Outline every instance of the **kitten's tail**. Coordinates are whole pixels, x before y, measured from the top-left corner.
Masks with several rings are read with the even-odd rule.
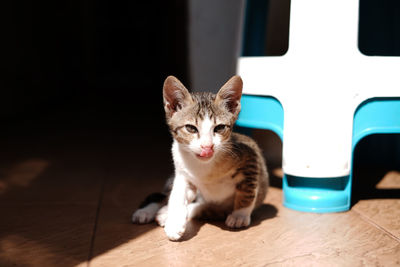
[[[158,223],[161,225],[164,220],[161,218],[167,215],[163,213],[165,213],[166,209],[161,209],[166,206],[169,194],[171,190],[172,186],[173,178],[167,179],[167,181],[162,192],[154,193],[150,194],[140,205],[138,209],[133,213],[132,218],[132,222],[138,224],[142,224],[149,223],[153,221],[157,218]],[[160,209],[164,210],[161,214],[160,211],[159,213]]]

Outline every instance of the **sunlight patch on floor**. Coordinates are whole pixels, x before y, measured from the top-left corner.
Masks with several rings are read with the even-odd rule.
[[[7,168],[0,169],[2,176],[0,179],[0,194],[4,193],[14,186],[21,187],[27,187],[47,169],[50,164],[49,161],[42,159],[30,159],[26,160]]]
[[[377,189],[400,189],[400,172],[398,171],[389,171],[376,186]]]

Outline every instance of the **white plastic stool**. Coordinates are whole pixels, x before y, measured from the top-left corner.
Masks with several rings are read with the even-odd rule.
[[[324,212],[343,211],[350,208],[352,150],[360,139],[366,135],[382,131],[362,129],[355,142],[353,136],[354,115],[359,105],[369,99],[383,99],[392,98],[394,102],[389,111],[385,111],[384,102],[379,114],[384,117],[386,112],[390,112],[391,119],[389,124],[381,133],[400,133],[400,97],[400,83],[400,58],[396,57],[363,56],[357,48],[358,24],[358,8],[359,0],[291,0],[289,51],[282,57],[243,57],[239,58],[238,71],[244,81],[244,96],[242,102],[243,107],[237,125],[274,130],[283,139],[284,203],[288,207],[305,211]],[[284,114],[283,130],[279,132],[279,119],[268,113],[270,108],[279,110],[280,103]],[[260,100],[255,100],[256,96],[266,96],[273,105],[269,106]],[[259,105],[264,105],[264,110],[260,110]],[[277,122],[267,123],[269,119]],[[340,197],[340,201],[332,200]],[[261,101],[258,105],[254,101]],[[379,129],[379,115],[377,119]]]

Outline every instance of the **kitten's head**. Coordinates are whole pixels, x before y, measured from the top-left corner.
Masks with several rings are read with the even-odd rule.
[[[240,111],[240,100],[242,92],[242,79],[238,76],[234,76],[221,88],[217,94],[205,93],[195,93],[191,94],[179,80],[172,76],[170,76],[165,80],[163,89],[164,105],[167,120],[171,133],[176,141],[180,143],[185,150],[189,152],[194,157],[202,161],[206,162],[210,160],[218,153],[224,150],[224,146],[229,139],[235,122]]]

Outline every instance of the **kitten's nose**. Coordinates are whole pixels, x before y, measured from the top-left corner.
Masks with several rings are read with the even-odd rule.
[[[203,157],[210,157],[212,156],[214,151],[213,150],[213,145],[201,145],[200,148],[201,146],[201,151],[200,156]]]
[[[213,146],[215,145],[212,144],[210,145],[201,145],[200,147],[205,150],[213,150]]]

